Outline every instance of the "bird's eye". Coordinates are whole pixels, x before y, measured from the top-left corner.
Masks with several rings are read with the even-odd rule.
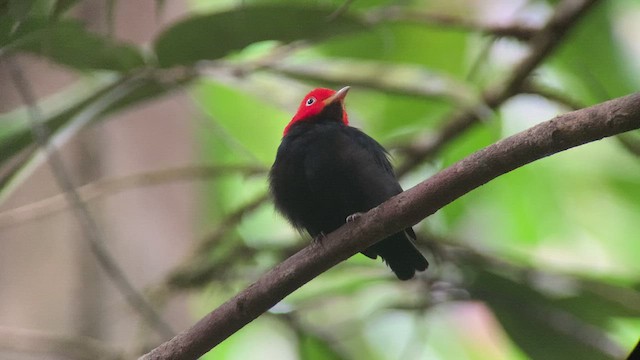
[[[306,102],[306,106],[310,106],[315,103],[316,99],[314,97],[310,97]]]

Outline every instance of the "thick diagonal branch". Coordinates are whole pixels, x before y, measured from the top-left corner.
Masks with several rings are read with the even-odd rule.
[[[573,147],[631,130],[640,128],[640,92],[591,107],[562,115],[494,144],[475,153],[368,212],[356,222],[347,224],[329,235],[321,242],[314,242],[280,264],[236,296],[207,315],[192,327],[145,355],[141,359],[194,359],[208,351],[277,303],[296,289],[328,269],[378,241],[388,235],[415,224],[463,195],[497,177],[536,160]]]

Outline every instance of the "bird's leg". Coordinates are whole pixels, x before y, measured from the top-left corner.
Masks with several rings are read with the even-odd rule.
[[[363,214],[363,213],[358,212],[353,214],[352,214],[347,217],[346,219],[346,223],[354,222],[355,221],[359,219]]]

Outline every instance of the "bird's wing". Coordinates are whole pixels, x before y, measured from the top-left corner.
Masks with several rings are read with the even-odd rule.
[[[393,168],[389,160],[389,153],[376,141],[356,128],[348,127],[349,138],[354,140],[355,146],[368,155],[368,166],[359,166],[354,176],[361,178],[361,185],[368,194],[373,195],[375,203],[371,207],[376,206],[402,191],[402,189],[396,178]],[[356,158],[351,161],[359,161],[360,159]]]
[[[338,130],[334,131],[319,142],[308,145],[315,148],[310,150],[305,162],[306,181],[312,191],[335,203],[336,208],[348,212],[345,216],[357,212],[367,211],[402,191],[401,187],[396,179],[386,152],[383,147],[370,137],[355,128],[341,126]]]

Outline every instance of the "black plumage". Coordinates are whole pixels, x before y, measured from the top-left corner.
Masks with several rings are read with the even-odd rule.
[[[278,210],[287,217],[296,228],[306,229],[312,237],[332,232],[344,224],[349,215],[369,210],[402,191],[384,148],[373,139],[359,130],[346,124],[342,100],[327,103],[319,112],[300,121],[292,122],[286,130],[270,173],[270,187]],[[412,279],[416,271],[425,271],[429,264],[412,242],[416,237],[412,229],[408,228],[386,238],[361,253],[375,260],[379,254],[400,280]]]

